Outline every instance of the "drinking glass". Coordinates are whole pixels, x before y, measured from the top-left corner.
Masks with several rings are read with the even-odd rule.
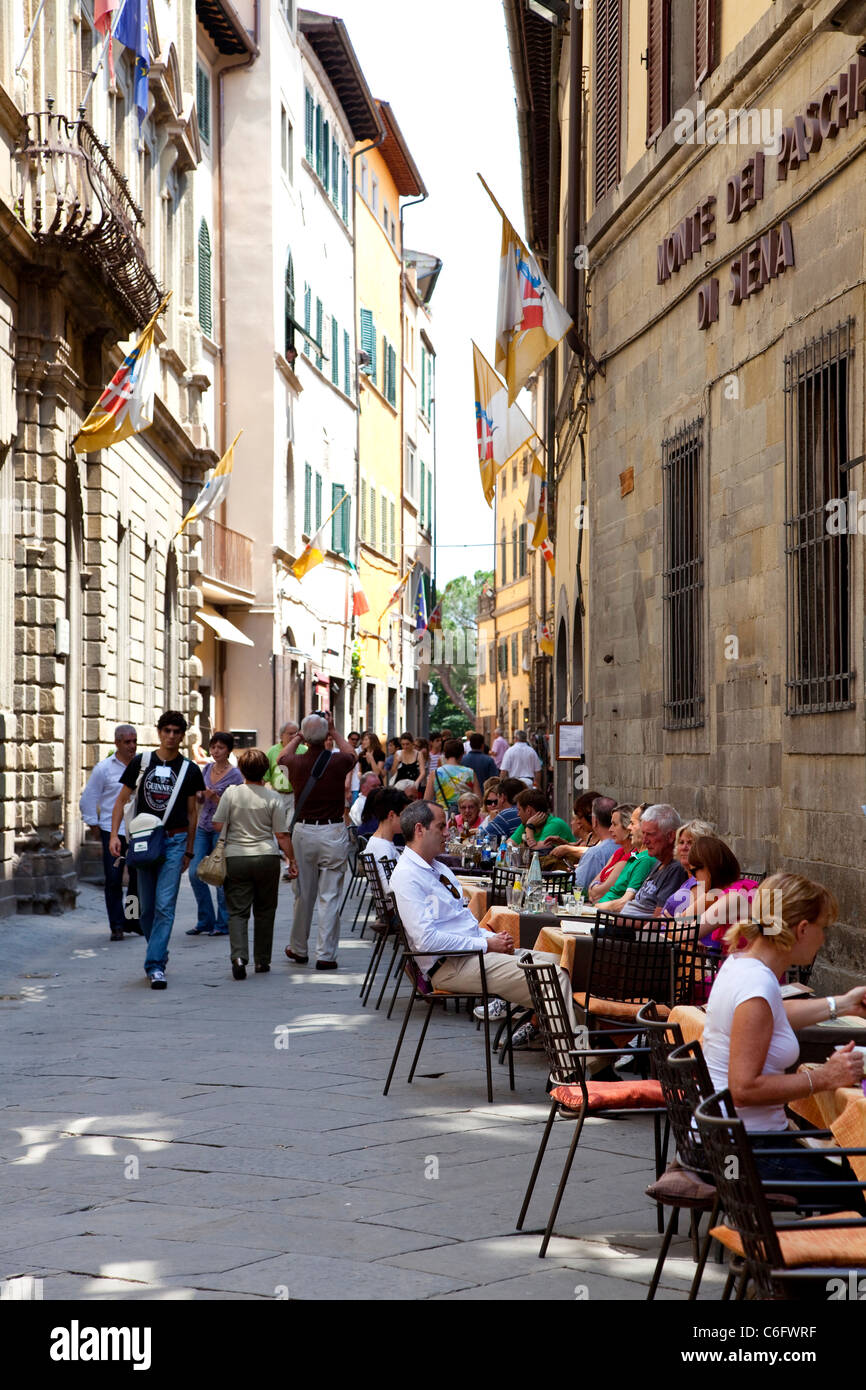
[[[509,883],[506,890],[507,903],[509,908],[519,912],[523,906],[524,898],[524,889],[521,887],[517,888]]]

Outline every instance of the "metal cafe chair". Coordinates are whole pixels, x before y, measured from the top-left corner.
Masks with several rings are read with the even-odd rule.
[[[574,995],[589,1020],[593,1018],[610,1025],[635,1023],[640,1009],[652,999],[665,1015],[676,1004],[690,1002],[692,998],[698,925],[697,919],[638,918],[598,910],[592,936],[592,951],[585,990]]]
[[[739,1275],[737,1299],[744,1299],[749,1283],[760,1300],[796,1299],[804,1283],[842,1277],[855,1281],[866,1272],[866,1218],[852,1211],[826,1213],[804,1220],[775,1223],[766,1189],[782,1184],[786,1189],[826,1192],[827,1196],[843,1200],[845,1191],[866,1189],[864,1181],[794,1181],[760,1178],[749,1133],[737,1115],[728,1089],[703,1098],[694,1112],[706,1160],[718,1190],[720,1203],[730,1224],[711,1228],[710,1235],[731,1252],[735,1260],[731,1275]],[[760,1150],[763,1156],[784,1156],[792,1152],[783,1142],[785,1136],[798,1137],[784,1130],[777,1136],[783,1147]],[[832,1155],[863,1156],[865,1148],[833,1148]],[[730,1295],[734,1278],[729,1276],[723,1297]]]
[[[359,857],[362,849],[361,838],[356,827],[351,824],[347,826],[347,830],[349,841],[348,872],[346,887],[340,910],[341,915],[350,896],[357,892],[363,893],[365,881],[359,865]],[[358,915],[357,910],[352,929],[354,931]]]
[[[403,947],[402,964],[412,984],[412,993],[409,999],[383,1093],[388,1094],[410,1018],[417,1000],[427,1001],[427,1009],[407,1080],[412,1083],[434,1007],[438,1003],[445,1004],[448,1000],[475,999],[480,995],[477,988],[472,991],[448,991],[435,988],[435,979],[430,981],[419,968],[417,962],[419,956],[429,955],[429,952],[418,952],[411,949],[396,908],[394,912]],[[483,1010],[484,1047],[488,1103],[493,1103],[490,1030],[488,1014],[489,995],[484,964],[484,952],[469,950],[449,953],[447,959],[478,957],[481,988],[480,994]],[[511,1047],[511,1030],[509,1026],[506,1043],[509,1062],[509,1087],[514,1090],[513,1053]],[[511,1006],[506,1000],[506,1020],[510,1023]]]
[[[393,946],[391,962],[385,976],[376,1006],[378,1010],[399,946],[399,938],[396,927],[393,900],[385,893],[380,879],[378,863],[374,854],[361,853],[360,865],[370,890],[371,904],[377,913],[371,926],[376,938],[360,994],[362,1004],[366,1006],[388,939],[392,940]]]
[[[555,965],[548,963],[537,963],[526,957],[519,962],[526,972],[538,1024],[554,1085],[550,1093],[551,1107],[516,1225],[521,1231],[526,1216],[557,1113],[565,1112],[576,1119],[576,1127],[544,1233],[538,1258],[544,1258],[549,1243],[587,1115],[620,1118],[640,1112],[653,1114],[656,1177],[660,1177],[665,1160],[668,1133],[667,1124],[662,1138],[661,1118],[665,1113],[661,1088],[657,1080],[624,1080],[612,1082],[596,1082],[586,1079],[584,1058],[602,1055],[617,1056],[622,1049],[598,1049],[577,1047]]]

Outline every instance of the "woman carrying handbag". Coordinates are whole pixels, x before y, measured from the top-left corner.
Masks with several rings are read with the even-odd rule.
[[[237,980],[245,979],[249,955],[249,917],[252,910],[254,921],[253,956],[256,974],[269,971],[272,951],[274,920],[278,899],[280,872],[280,850],[288,857],[290,878],[296,877],[297,869],[291,840],[285,824],[285,798],[271,788],[262,785],[269,768],[267,755],[260,749],[245,749],[238,755],[238,767],[244,779],[243,786],[230,786],[225,790],[214,814],[213,825],[220,833],[225,865],[225,888],[229,917],[228,923],[233,977]],[[204,878],[219,867],[205,859],[199,866],[199,875]],[[209,859],[216,860],[220,853],[219,844]]]

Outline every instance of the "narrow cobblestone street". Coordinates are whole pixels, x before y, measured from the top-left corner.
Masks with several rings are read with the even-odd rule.
[[[231,979],[225,941],[183,934],[194,922],[192,894],[183,885],[165,994],[147,989],[138,937],[109,945],[100,890],[84,885],[78,910],[59,918],[22,917],[5,922],[2,935],[3,1131],[1,1276],[42,1278],[44,1299],[644,1299],[658,1246],[654,1212],[643,1191],[652,1174],[650,1120],[589,1121],[558,1225],[575,1237],[554,1239],[544,1263],[537,1258],[538,1236],[573,1129],[558,1124],[529,1218],[530,1234],[515,1235],[514,1223],[546,1113],[543,1057],[537,1051],[516,1053],[517,1091],[510,1097],[505,1069],[495,1068],[495,1105],[484,1104],[482,1041],[464,1015],[435,1018],[413,1087],[406,1086],[407,1054],[388,1098],[381,1093],[400,1018],[362,1009],[357,996],[370,947],[350,934],[351,914],[345,914],[339,973],[326,975],[288,965],[281,950],[288,939],[289,887],[283,884],[273,970],[240,983]],[[659,1298],[683,1296],[693,1269],[684,1240],[669,1258]],[[718,1298],[718,1266],[705,1280],[706,1295]]]

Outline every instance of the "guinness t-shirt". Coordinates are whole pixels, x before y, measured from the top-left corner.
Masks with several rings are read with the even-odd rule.
[[[163,762],[156,752],[150,754],[150,760],[137,794],[134,814],[152,814],[162,819],[185,759],[180,753],[171,762]],[[202,773],[196,763],[189,763],[182,786],[166,823],[166,830],[179,830],[188,828],[187,798],[206,789]],[[143,755],[139,754],[132,758],[120,779],[121,784],[134,790],[140,773]]]

